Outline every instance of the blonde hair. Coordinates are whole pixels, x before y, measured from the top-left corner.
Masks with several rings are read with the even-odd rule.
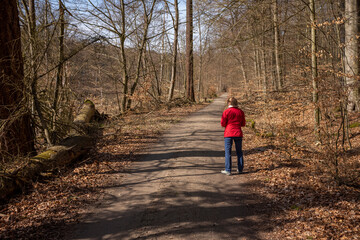
[[[227,100],[228,106],[229,104],[236,107],[238,106],[238,102],[236,98],[235,97],[231,97]]]

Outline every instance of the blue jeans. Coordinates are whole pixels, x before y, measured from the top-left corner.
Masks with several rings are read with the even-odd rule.
[[[233,140],[235,143],[237,158],[237,164],[239,172],[242,172],[244,167],[243,157],[242,144],[242,137],[226,137],[224,138],[225,146],[225,170],[229,172],[231,172],[232,163],[231,158],[231,154]]]

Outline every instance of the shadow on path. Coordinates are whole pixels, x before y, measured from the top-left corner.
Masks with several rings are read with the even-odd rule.
[[[114,173],[114,176],[121,177],[122,181],[107,189],[103,202],[93,213],[85,217],[83,222],[77,226],[72,239],[265,239],[264,233],[271,231],[273,227],[268,218],[273,213],[265,207],[269,200],[258,194],[251,191],[252,182],[246,179],[247,174],[225,176],[219,172],[224,167],[223,130],[220,126],[220,119],[227,95],[223,95],[201,111],[191,115],[185,120],[175,125],[166,133],[160,141],[149,148],[147,153],[138,155],[137,160],[126,173]],[[244,151],[245,156],[269,150],[274,147],[270,145]]]

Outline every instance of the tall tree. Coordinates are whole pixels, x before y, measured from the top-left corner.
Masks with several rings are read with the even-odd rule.
[[[33,151],[34,147],[32,130],[30,122],[30,116],[27,107],[25,95],[24,72],[20,36],[21,34],[20,30],[17,4],[17,0],[3,0],[0,5],[0,92],[0,156],[23,154]]]
[[[155,6],[156,0],[152,0],[149,11],[147,8],[146,1],[142,0],[141,2],[143,7],[144,26],[142,30],[141,42],[140,42],[138,50],[138,54],[136,67],[136,71],[135,80],[130,89],[130,97],[128,100],[127,109],[131,109],[132,98],[130,98],[134,95],[135,91],[140,79],[140,75],[141,65],[143,54],[145,50],[146,44],[148,40],[148,32],[150,24],[152,20],[154,8]]]
[[[345,27],[345,57],[344,61],[345,65],[345,69],[346,83],[348,87],[348,110],[352,111],[355,110],[360,111],[360,91],[359,80],[357,79],[359,72],[359,58],[358,33],[358,0],[345,0],[345,20],[346,18]]]
[[[313,95],[313,102],[315,106],[314,112],[315,118],[315,134],[319,135],[320,127],[320,109],[318,103],[319,99],[318,86],[318,77],[317,56],[317,46],[316,25],[316,17],[315,0],[310,0],[309,3],[310,12],[311,30],[311,65],[312,73]]]
[[[128,97],[128,92],[129,76],[127,68],[127,60],[125,52],[126,29],[126,23],[125,21],[126,17],[125,5],[124,0],[120,0],[120,9],[119,7],[121,20],[120,27],[120,32],[118,32],[118,33],[120,40],[120,59],[122,72],[123,90],[123,96],[121,106],[121,111],[124,112],[126,111],[126,105]]]
[[[173,18],[174,36],[173,48],[172,63],[171,77],[168,98],[167,100],[169,101],[172,99],[174,91],[176,78],[177,66],[177,57],[178,47],[178,43],[179,15],[178,0],[174,0],[175,17],[171,14],[171,17]],[[170,14],[171,13],[170,11],[169,9]]]
[[[267,95],[268,89],[268,78],[267,74],[268,70],[267,61],[267,56],[266,51],[267,53],[266,40],[266,35],[264,34],[262,34],[261,38],[260,42],[261,40],[260,46],[261,46],[260,50],[261,56],[260,55],[261,61],[260,63],[261,67],[261,72],[263,83],[262,81],[263,87],[264,94]],[[261,23],[262,32],[264,33],[266,30],[266,23],[264,22]],[[268,10],[264,7],[263,6],[261,10],[262,14],[266,15],[267,11]]]
[[[194,86],[194,74],[193,70],[194,66],[193,49],[193,4],[192,0],[187,0],[186,3],[186,71],[187,81],[186,98],[193,102],[195,101]]]
[[[22,2],[25,10],[25,15],[26,25],[29,42],[28,53],[29,51],[29,65],[30,63],[29,75],[33,105],[34,110],[37,114],[40,120],[41,128],[43,132],[45,138],[48,144],[51,145],[52,141],[50,137],[50,133],[46,122],[43,115],[39,99],[38,98],[38,90],[37,92],[38,86],[37,87],[38,78],[37,73],[39,65],[38,61],[39,61],[38,57],[37,48],[38,41],[37,36],[36,13],[35,2],[34,0],[29,0],[27,5],[25,0],[23,0]]]
[[[59,37],[58,35],[59,43],[59,60],[57,69],[56,82],[54,93],[53,106],[52,105],[53,115],[53,119],[52,125],[53,123],[52,129],[53,133],[55,133],[56,125],[56,119],[58,110],[59,94],[61,85],[63,81],[63,76],[64,54],[64,46],[65,24],[65,10],[64,3],[60,0],[59,1]],[[52,135],[53,139],[52,138],[53,142],[55,139],[55,135]]]
[[[275,77],[276,81],[276,85],[275,86],[277,90],[282,90],[282,73],[280,64],[279,47],[279,31],[278,12],[278,5],[277,1],[279,0],[274,0],[273,3],[273,14],[274,34],[274,49],[275,61],[276,69],[275,67],[276,73]]]

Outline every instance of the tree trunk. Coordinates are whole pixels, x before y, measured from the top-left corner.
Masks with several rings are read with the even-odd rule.
[[[261,52],[261,57],[262,73],[262,77],[263,83],[262,81],[263,87],[262,85],[263,89],[265,96],[267,93],[267,73],[266,56],[266,52],[264,48],[265,47],[262,47]]]
[[[317,137],[318,138],[319,138],[320,128],[320,109],[318,105],[318,101],[319,97],[318,92],[318,82],[317,55],[316,57],[317,49],[317,42],[316,29],[315,0],[310,0],[309,3],[310,10],[311,32],[311,63],[312,73],[313,95],[313,102],[315,106],[314,112],[315,118],[314,116],[315,124],[315,133]]]
[[[277,0],[274,0],[273,3],[273,13],[274,33],[274,50],[275,58],[276,72],[275,76],[276,86],[276,90],[282,90],[283,85],[282,82],[282,75],[280,63],[279,48],[279,32],[278,13],[278,9]]]
[[[265,96],[267,95],[268,87],[267,67],[266,58],[266,53],[265,40],[265,36],[264,34],[261,38],[261,57],[260,55],[261,61],[261,65],[262,81],[263,79],[262,85]],[[262,31],[265,31],[265,27],[263,22],[262,27]]]
[[[202,28],[201,30],[202,25],[201,18],[201,14],[199,10],[198,13],[198,26],[199,44],[199,61],[198,78],[198,90],[197,88],[198,96],[198,100],[200,101],[202,97],[201,95],[202,83],[202,77],[203,59],[203,53],[202,36]]]
[[[34,150],[33,134],[30,122],[30,115],[28,111],[25,95],[24,75],[22,54],[21,45],[21,41],[17,2],[16,0],[3,0],[0,5],[0,92],[0,154],[3,158],[8,154],[13,155],[29,153]]]
[[[193,102],[195,101],[194,89],[194,85],[193,62],[193,5],[192,0],[186,0],[186,74],[187,83],[186,88],[186,98],[189,100]]]
[[[173,97],[173,95],[175,86],[177,69],[177,63],[178,43],[178,37],[179,19],[179,15],[178,0],[174,0],[175,16],[174,23],[173,28],[174,26],[174,37],[172,61],[171,79],[168,97],[168,103]]]
[[[53,104],[52,109],[53,113],[52,120],[52,127],[51,132],[52,130],[51,142],[55,142],[56,140],[56,127],[58,108],[59,95],[61,84],[63,80],[63,75],[64,53],[64,45],[65,23],[65,11],[64,6],[62,0],[59,0],[59,35],[58,40],[59,38],[59,62],[57,70],[56,82],[55,86]]]
[[[238,56],[239,61],[242,74],[244,81],[245,86],[247,87],[248,83],[247,75],[244,64],[244,57],[240,46],[237,46],[236,48],[239,54],[239,58]]]
[[[345,76],[346,84],[348,88],[348,111],[360,111],[360,91],[359,80],[357,79],[359,72],[359,57],[358,40],[357,36],[358,32],[358,11],[357,0],[345,0],[345,20],[346,18],[345,27]]]
[[[253,57],[254,71],[254,75],[255,79],[257,82],[258,88],[259,86],[259,82],[258,80],[259,76],[258,71],[259,73],[258,69],[258,65],[257,50],[255,46],[255,42],[253,45],[254,45],[253,48],[253,52],[254,56]]]
[[[161,94],[160,85],[163,80],[164,76],[164,68],[165,62],[164,64],[165,56],[165,34],[167,34],[166,31],[166,12],[165,10],[163,16],[162,29],[161,44],[161,48],[160,65],[160,74],[159,79],[157,82],[157,90],[159,97]]]
[[[283,28],[281,36],[279,36],[280,43],[283,49],[282,50],[280,54],[281,54],[281,58],[280,56],[281,61],[280,66],[282,67],[281,69],[282,85],[283,88],[286,82],[287,68],[287,54],[284,54],[284,50],[286,45],[287,27],[287,25],[284,25]],[[285,0],[283,3],[285,7],[283,15],[283,19],[282,22],[287,20],[288,19],[289,1],[290,0]]]
[[[121,106],[121,111],[123,114],[126,110],[126,105],[128,97],[128,90],[129,78],[127,68],[127,61],[125,51],[126,27],[125,29],[125,5],[124,0],[120,0],[121,18],[121,24],[120,45],[120,55],[122,67],[122,71],[123,89],[123,96]]]

